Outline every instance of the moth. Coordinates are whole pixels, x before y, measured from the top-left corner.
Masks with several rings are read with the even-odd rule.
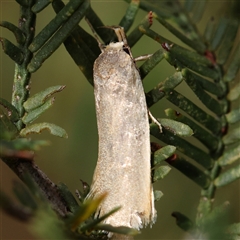
[[[126,38],[123,27],[112,27],[118,38],[118,42],[109,44],[105,48],[101,47],[102,52],[96,60],[94,64],[94,91],[99,141],[98,150],[98,158],[88,198],[95,198],[107,192],[107,197],[100,205],[96,212],[96,217],[100,217],[117,207],[122,206],[119,210],[106,219],[105,223],[115,226],[125,226],[138,229],[155,222],[156,215],[151,177],[150,148],[150,136],[148,115],[148,111],[142,81],[129,47],[128,47]]]

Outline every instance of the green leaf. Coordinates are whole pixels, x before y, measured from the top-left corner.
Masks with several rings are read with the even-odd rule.
[[[203,110],[190,100],[181,94],[174,90],[173,90],[166,92],[166,98],[185,112],[191,116],[191,117],[204,126],[213,133],[219,133],[221,130],[222,126],[220,121],[209,114],[205,111]]]
[[[174,54],[174,56],[178,56],[180,61],[182,61],[184,58],[184,62],[189,63],[187,64],[188,66],[191,62],[195,62],[199,65],[201,65],[211,67],[212,65],[211,61],[207,58],[204,56],[199,54],[199,53],[192,51],[191,51],[187,49],[182,47],[175,44],[170,48],[169,52]],[[182,57],[179,57],[180,56]]]
[[[176,72],[171,76],[167,78],[162,82],[159,83],[159,84],[146,94],[146,98],[147,104],[149,108],[154,104],[164,97],[166,92],[174,88],[180,84],[182,82],[183,78],[181,73],[180,72]]]
[[[17,198],[23,206],[30,208],[33,210],[36,210],[37,208],[37,204],[30,193],[29,192],[23,184],[17,181],[14,181],[13,190],[14,193]]]
[[[156,168],[154,167],[156,166],[165,160],[173,155],[176,150],[176,147],[171,145],[166,145],[168,146],[162,147],[162,148],[158,150],[153,153],[154,162],[152,167]]]
[[[102,39],[105,44],[107,44],[112,41],[115,37],[116,36],[112,30],[107,28],[104,28],[105,24],[103,23],[101,19],[95,12],[92,8],[91,5],[86,13],[86,17],[90,23],[91,24],[98,35]]]
[[[31,150],[35,151],[40,150],[41,147],[43,146],[47,146],[51,143],[49,141],[43,140],[32,140],[25,138],[19,138],[11,141],[2,141],[2,143],[8,145],[11,149],[20,150]]]
[[[205,29],[204,36],[208,43],[209,43],[212,38],[215,26],[215,22],[213,17],[211,17],[208,22]],[[189,2],[191,2],[190,0]]]
[[[225,150],[223,154],[218,160],[220,166],[224,166],[229,165],[233,163],[239,159],[240,159],[240,146],[238,143],[237,145],[231,146],[226,149],[228,150]]]
[[[53,86],[46,89],[40,92],[39,92],[31,97],[26,101],[25,101],[23,105],[26,111],[29,112],[41,106],[45,103],[47,99],[55,93],[62,91],[65,87],[66,86],[58,85],[57,86]]]
[[[14,123],[11,121],[9,115],[6,115],[4,111],[0,108],[0,139],[4,139],[9,140],[15,138],[18,134],[18,130]]]
[[[228,100],[231,101],[237,100],[240,96],[240,81],[238,81],[236,85],[232,87],[232,88],[228,94],[227,97]]]
[[[154,169],[153,177],[152,181],[153,183],[164,178],[170,171],[172,169],[168,166],[161,166],[156,169]]]
[[[7,109],[9,118],[11,121],[15,122],[19,120],[19,115],[17,109],[10,103],[6,100],[2,98],[0,98],[0,105],[1,105],[5,108]]]
[[[87,223],[82,227],[81,226],[81,231],[83,232],[92,230],[96,228],[96,227],[98,228],[97,224],[98,226],[98,224],[103,221],[108,217],[119,210],[122,207],[118,207],[116,208],[115,208],[108,213],[99,218],[97,218]]]
[[[87,182],[84,182],[84,181],[80,179],[82,186],[82,190],[84,191],[76,190],[76,193],[75,191],[77,198],[78,196],[78,199],[82,204],[90,191],[90,187]]]
[[[177,156],[173,159],[168,159],[167,161],[169,164],[177,169],[197,184],[204,189],[210,186],[210,178],[200,169],[191,163],[187,161],[184,158]]]
[[[235,49],[234,51],[234,55],[231,60],[231,62],[228,67],[225,74],[223,79],[225,82],[229,82],[233,80],[236,76],[239,70],[240,66],[240,44],[238,44],[238,45]]]
[[[153,192],[154,196],[154,201],[156,201],[156,202],[160,200],[160,198],[164,195],[162,191],[156,190]]]
[[[66,227],[63,222],[59,218],[49,205],[45,204],[42,204],[38,211],[35,212],[33,217],[28,225],[29,229],[29,231],[40,239],[55,239],[59,240],[70,239],[74,239],[74,237],[70,235],[70,233],[67,234]]]
[[[159,128],[156,124],[150,124],[150,131],[151,135],[164,142],[167,144],[176,146],[178,151],[193,159],[195,161],[206,168],[211,168],[213,164],[213,160],[210,155],[197,147],[189,142],[172,133],[164,128],[162,133],[160,133]]]
[[[98,46],[96,41],[91,41],[91,36],[86,37],[87,33],[81,28],[78,25],[76,28],[71,34],[64,42],[65,47],[68,52],[76,64],[85,76],[91,85],[93,85],[93,65],[95,60],[100,53],[100,50]],[[91,51],[95,50],[95,48],[97,45],[97,51],[93,52]],[[95,53],[99,53],[96,56]]]
[[[67,205],[66,206],[70,211],[74,213],[79,207],[79,206],[76,200],[72,194],[69,190],[67,186],[63,183],[59,183],[58,185],[57,183],[57,187],[64,200],[65,200]]]
[[[82,188],[83,190],[82,194],[82,198],[84,198],[84,200],[90,191],[90,187],[87,182],[84,182],[84,181],[80,179],[80,180],[82,184]]]
[[[207,1],[205,0],[201,0],[203,1],[196,1],[195,4],[194,9],[193,7],[191,22],[194,24],[198,23],[202,18],[203,14],[206,10],[206,3]]]
[[[234,20],[230,20],[232,21],[229,21],[228,27],[226,31],[222,42],[218,53],[217,56],[217,60],[218,64],[224,65],[223,64],[225,63],[229,56],[231,52],[234,42],[235,38],[238,31],[239,22]]]
[[[195,2],[191,0],[186,0],[184,3],[184,7],[188,13],[189,12],[192,11],[192,10],[194,6]]]
[[[193,72],[191,72],[191,75],[194,80],[205,90],[210,93],[211,93],[217,96],[218,97],[222,97],[226,94],[227,90],[226,86],[218,82],[212,82],[202,76],[199,75]],[[190,72],[189,70],[185,69],[182,70],[183,75]]]
[[[223,37],[228,26],[229,20],[224,17],[222,17],[218,23],[217,27],[212,39],[211,43],[210,50],[214,50],[213,51],[217,49],[223,39]]]
[[[224,136],[223,139],[224,144],[227,145],[237,142],[239,142],[240,140],[240,128],[238,127],[236,128],[234,128],[230,130],[227,134],[227,135]]]
[[[232,182],[240,178],[240,164],[222,173],[215,179],[214,184],[217,187],[221,187],[231,183]]]
[[[181,122],[189,126],[193,131],[194,132],[193,137],[197,139],[208,148],[212,151],[216,152],[217,151],[222,149],[223,145],[220,137],[218,137],[212,134],[204,128],[200,126],[194,121],[187,117],[181,114],[181,113],[169,108],[170,109],[165,109],[165,112],[166,116],[179,122]]]
[[[188,45],[190,47],[194,49],[199,52],[204,52],[206,48],[202,42],[201,43],[200,39],[190,39],[184,34],[179,31],[162,18],[158,16],[155,18],[166,28],[172,33],[179,39],[184,43]]]
[[[25,128],[21,130],[20,135],[24,137],[28,135],[28,134],[37,133],[39,134],[40,133],[44,130],[48,130],[53,135],[65,138],[69,137],[68,136],[65,130],[62,128],[54,124],[45,122],[43,123],[39,123],[30,125]]]
[[[140,8],[147,12],[154,10],[160,16],[164,18],[169,18],[176,14],[179,10],[179,5],[174,2],[174,1],[169,4],[168,2],[164,1],[140,1]],[[126,2],[130,2],[132,0],[125,0]]]
[[[113,227],[112,225],[104,224],[99,224],[94,228],[98,230],[103,230],[108,232],[112,232],[125,235],[129,235],[133,236],[139,234],[140,232],[138,230],[131,228],[123,226],[117,227]]]
[[[41,1],[36,1],[36,2],[31,9],[34,13],[38,13],[48,6],[53,0],[39,0]]]
[[[189,137],[189,136],[193,135],[193,130],[187,125],[183,123],[175,121],[176,120],[166,119],[160,118],[162,119],[158,119],[162,126],[175,134],[179,136],[185,137]]]
[[[100,204],[105,198],[107,195],[108,194],[103,194],[97,198],[89,200],[87,200],[80,206],[79,206],[78,210],[76,210],[72,218],[70,219],[69,220],[69,224],[71,228],[72,231],[75,231],[80,225],[82,223],[92,215],[96,210]]]
[[[16,46],[8,40],[4,38],[0,38],[0,42],[2,43],[3,50],[12,60],[18,64],[21,64],[24,58],[23,52]]]
[[[29,5],[29,1],[27,0],[16,0],[16,2],[20,4],[20,5],[24,7],[28,7]]]
[[[30,73],[34,72],[38,70],[46,59],[51,56],[54,51],[60,46],[67,37],[77,25],[79,22],[84,16],[89,6],[89,2],[90,1],[86,0],[81,5],[73,14],[54,35],[48,42],[48,44],[45,44],[37,53],[32,59],[27,68]]]
[[[236,224],[231,224],[228,228],[228,232],[230,232],[232,234],[236,234],[240,235],[240,223],[234,223]]]
[[[238,108],[232,110],[232,111],[225,115],[227,119],[227,122],[231,124],[238,122],[240,119],[240,109],[238,105]]]
[[[171,214],[176,220],[176,224],[183,230],[188,232],[192,230],[193,230],[194,224],[190,219],[181,213],[179,212],[174,212]]]
[[[2,21],[1,23],[0,21],[0,26],[1,26],[8,29],[9,30],[13,33],[16,39],[17,43],[22,44],[25,42],[25,38],[26,39],[24,34],[18,27],[11,23],[6,21]]]
[[[77,44],[80,48],[83,43],[91,50],[91,54],[90,55],[88,50],[87,53],[87,57],[89,58],[93,56],[94,56],[93,61],[98,57],[101,52],[97,42],[95,38],[81,27],[78,25],[77,25],[70,35],[70,38],[74,38],[74,40],[70,43],[73,44],[75,40]],[[65,6],[63,2],[59,0],[60,1],[53,1],[52,6],[55,12],[58,14],[64,7]],[[75,51],[77,51],[79,47],[75,47]],[[90,8],[92,7],[89,7],[89,11],[91,11]],[[76,60],[73,57],[74,61]]]
[[[170,46],[172,46],[173,42],[156,33],[156,32],[150,29],[149,29],[142,25],[140,25],[139,28],[140,31],[144,34],[156,41],[162,45],[162,44],[166,43]]]
[[[22,119],[23,123],[27,124],[31,123],[35,120],[43,113],[47,110],[53,105],[55,98],[51,98],[39,107],[35,108],[36,109],[29,111],[31,112],[25,113],[25,114]]]
[[[76,64],[80,69],[87,79],[92,86],[93,84],[93,66],[95,59],[99,56],[100,52],[100,49],[97,42],[95,38],[93,37],[82,28],[78,25],[72,32],[70,35],[64,42],[65,47],[68,52]],[[55,12],[58,13],[63,9],[65,5],[62,1],[54,1],[52,5],[54,9]]]
[[[198,210],[197,208],[199,214],[197,215],[196,222],[197,225],[200,225],[203,219],[205,219],[207,215],[211,212],[212,208],[212,199],[206,197],[202,195],[198,206]]]
[[[0,145],[0,156],[3,157],[9,157],[9,158],[13,157],[22,158],[26,159],[33,160],[34,154],[32,151],[36,151],[40,149],[42,146],[46,146],[50,144],[49,143],[48,141],[40,140],[31,140],[24,138],[19,138],[11,141],[1,140]]]
[[[199,226],[199,228],[195,230],[197,230],[196,238],[199,233],[199,230],[202,236],[208,236],[207,239],[221,239],[225,240],[229,239],[229,238],[226,231],[229,224],[229,217],[228,213],[229,207],[229,203],[227,202],[223,204],[212,209],[210,213],[203,218],[198,222]]]
[[[33,40],[30,46],[29,45],[29,49],[31,52],[35,52],[39,50],[50,38],[60,27],[63,24],[69,19],[70,19],[74,12],[79,8],[80,4],[82,4],[83,0],[77,0],[75,1],[69,1],[66,5],[41,31]],[[47,0],[42,1],[38,2],[32,7],[37,11],[41,11],[41,7],[45,7],[43,6],[47,3],[48,4],[51,2]]]
[[[139,1],[131,1],[129,5],[128,6],[126,13],[125,13],[123,18],[121,20],[119,24],[119,26],[122,26],[123,27],[125,32],[127,32],[130,28],[132,25],[136,15],[138,11],[139,3]]]
[[[185,69],[181,71],[183,72],[182,73],[185,78],[185,80],[188,85],[196,95],[203,104],[209,109],[217,115],[222,115],[222,114],[227,112],[228,108],[228,104],[227,100],[217,100],[209,95],[209,94],[205,92],[205,91],[198,82],[197,79],[196,77],[195,79],[196,74],[192,74],[189,70]]]
[[[164,53],[162,48],[161,48],[155,52],[150,58],[143,63],[139,69],[140,75],[142,80],[146,77],[149,72],[164,58],[163,52]]]
[[[196,62],[196,60],[192,60],[195,58],[192,58],[192,59],[183,55],[184,53],[184,51],[181,53],[177,51],[171,51],[171,48],[165,55],[165,59],[172,65],[180,69],[187,68],[203,76],[217,80],[221,77],[221,75],[220,71],[216,68],[214,68],[210,67],[210,64],[207,65]],[[199,55],[202,59],[205,57]],[[207,60],[208,62],[210,61],[208,60]]]
[[[32,213],[29,208],[25,208],[25,207],[18,205],[15,204],[7,195],[0,191],[0,208],[8,214],[13,217],[14,217],[19,220],[25,222],[23,221],[27,221],[32,217]]]
[[[139,25],[136,26],[128,36],[127,38],[128,42],[128,45],[131,47],[133,47],[141,38],[144,34],[143,33],[140,29],[140,26],[146,28],[150,28],[152,24],[152,23],[149,19],[149,14],[152,14],[149,12],[145,18],[141,21]]]

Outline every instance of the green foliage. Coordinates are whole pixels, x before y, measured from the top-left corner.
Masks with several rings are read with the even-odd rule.
[[[152,144],[152,181],[155,182],[165,177],[170,171],[170,165],[178,170],[201,188],[201,195],[195,221],[177,211],[172,214],[180,228],[187,232],[195,239],[237,239],[240,234],[240,223],[232,223],[228,221],[228,208],[226,203],[215,207],[212,201],[217,190],[222,186],[226,186],[240,178],[239,155],[239,131],[240,113],[239,109],[240,83],[233,83],[239,71],[240,63],[240,44],[235,42],[239,26],[239,19],[223,15],[216,23],[212,18],[208,21],[203,35],[199,32],[197,26],[207,5],[206,1],[187,1],[183,4],[173,1],[125,1],[129,3],[127,11],[120,22],[127,32],[133,23],[138,9],[148,12],[143,20],[128,36],[129,46],[133,47],[144,34],[150,38],[148,42],[155,41],[160,44],[158,49],[139,69],[143,80],[159,62],[165,60],[175,69],[175,73],[165,79],[146,94],[146,100],[149,108],[165,97],[176,109],[165,109],[166,118],[158,119],[163,127],[163,134],[155,123],[150,123],[150,134],[167,146]],[[15,183],[13,191],[20,203],[16,204],[2,192],[0,196],[0,204],[4,211],[21,220],[30,222],[30,228],[42,238],[73,239],[107,238],[106,234],[98,230],[134,235],[137,231],[124,227],[115,228],[101,223],[104,219],[118,210],[118,207],[98,220],[91,217],[105,196],[91,201],[83,201],[89,189],[84,182],[84,192],[76,191],[80,201],[79,204],[64,184],[57,186],[38,169],[33,160],[34,151],[49,143],[45,141],[33,141],[25,138],[28,134],[39,133],[46,128],[51,134],[62,137],[67,137],[66,131],[52,123],[32,123],[44,112],[52,106],[54,101],[53,94],[62,91],[64,86],[50,87],[29,97],[29,86],[32,73],[38,70],[42,65],[62,43],[89,82],[93,85],[93,63],[100,52],[97,41],[78,24],[85,15],[105,44],[115,38],[111,30],[101,27],[105,25],[91,7],[89,0],[71,0],[66,5],[60,0],[48,1],[18,0],[20,7],[20,21],[18,27],[3,20],[0,25],[13,33],[16,38],[17,46],[5,38],[0,38],[3,50],[15,63],[14,86],[11,103],[4,99],[0,99],[0,157],[27,185],[28,190],[21,184]],[[36,14],[44,10],[50,3],[57,15],[35,36],[35,28]],[[157,21],[184,43],[186,47],[181,46],[150,29],[153,21]],[[199,106],[175,89],[183,81],[189,86],[192,92],[201,102],[204,107]],[[155,200],[159,200],[163,194],[159,191],[155,191]],[[201,149],[195,142],[188,139],[193,139],[203,144],[206,150]],[[22,169],[29,174],[23,176]]]
[[[20,158],[31,159],[32,161],[33,155],[34,157],[33,151],[36,151],[40,149],[40,147],[49,145],[49,143],[48,141],[40,140],[37,141],[31,140],[24,138],[18,138],[11,141],[1,139],[0,146],[0,157],[5,157],[9,158],[13,157],[16,158]]]
[[[60,127],[56,125],[51,123],[43,122],[44,123],[39,123],[30,125],[24,128],[20,131],[20,136],[25,137],[29,134],[34,133],[41,133],[44,129],[49,130],[49,132],[53,135],[61,137],[67,138],[67,134],[65,130]]]

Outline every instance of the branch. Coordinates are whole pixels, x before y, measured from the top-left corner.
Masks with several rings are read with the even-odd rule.
[[[2,159],[15,173],[23,182],[25,182],[24,177],[25,174],[28,173],[30,174],[34,181],[38,186],[41,191],[46,198],[51,203],[52,207],[58,214],[59,215],[63,217],[67,214],[68,211],[66,207],[67,205],[66,201],[65,201],[57,187],[57,185],[50,180],[45,173],[41,171],[35,163],[34,161],[21,159],[17,159],[2,158]]]

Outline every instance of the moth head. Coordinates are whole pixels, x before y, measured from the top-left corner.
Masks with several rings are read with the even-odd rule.
[[[122,42],[117,42],[115,43],[111,43],[105,47],[108,48],[112,48],[118,50],[122,50],[123,48],[124,43]]]

